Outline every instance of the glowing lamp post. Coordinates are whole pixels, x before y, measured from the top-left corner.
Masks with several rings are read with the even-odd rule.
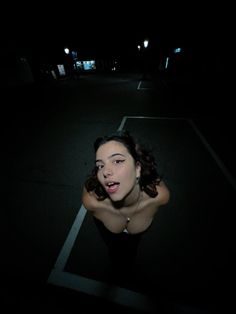
[[[68,55],[70,52],[69,48],[64,48],[65,55],[66,53]]]
[[[146,50],[149,44],[149,42],[146,38],[143,43],[143,45],[145,49],[143,52],[144,64],[144,71],[143,78],[145,79],[147,75],[148,69],[148,59],[147,50]]]
[[[143,44],[145,49],[146,47],[147,49],[149,42],[148,40],[144,40]]]

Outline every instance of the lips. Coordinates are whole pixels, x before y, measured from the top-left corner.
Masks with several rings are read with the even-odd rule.
[[[107,182],[105,185],[105,186],[107,193],[111,194],[117,192],[118,189],[120,184],[119,182],[115,182],[111,181],[113,182]]]

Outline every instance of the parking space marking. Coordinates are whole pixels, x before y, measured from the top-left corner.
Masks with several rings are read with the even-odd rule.
[[[75,241],[83,222],[87,212],[83,205],[82,205],[79,210],[77,215],[66,239],[48,279],[48,283],[60,286],[65,287],[85,293],[89,295],[101,297],[112,301],[119,304],[131,307],[135,309],[142,309],[147,311],[151,310],[153,305],[148,296],[136,292],[99,281],[77,275],[64,271],[65,266],[73,247]],[[188,121],[193,129],[216,162],[219,167],[235,190],[236,185],[234,180],[224,165],[213,150],[192,120],[183,118],[158,117],[138,116],[124,116],[117,130],[121,131],[124,127],[128,119],[145,119],[184,120]]]

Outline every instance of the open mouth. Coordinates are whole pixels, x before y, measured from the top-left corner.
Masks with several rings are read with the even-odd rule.
[[[109,183],[105,183],[107,184],[105,185],[107,193],[112,194],[110,193],[114,193],[118,190],[120,183],[116,182],[107,182]]]

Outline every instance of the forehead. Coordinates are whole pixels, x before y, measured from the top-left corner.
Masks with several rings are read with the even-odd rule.
[[[101,145],[98,149],[96,153],[96,156],[104,155],[108,155],[109,156],[115,153],[119,153],[126,154],[126,155],[129,153],[127,149],[124,145],[123,143],[112,140],[110,141],[105,143]]]

